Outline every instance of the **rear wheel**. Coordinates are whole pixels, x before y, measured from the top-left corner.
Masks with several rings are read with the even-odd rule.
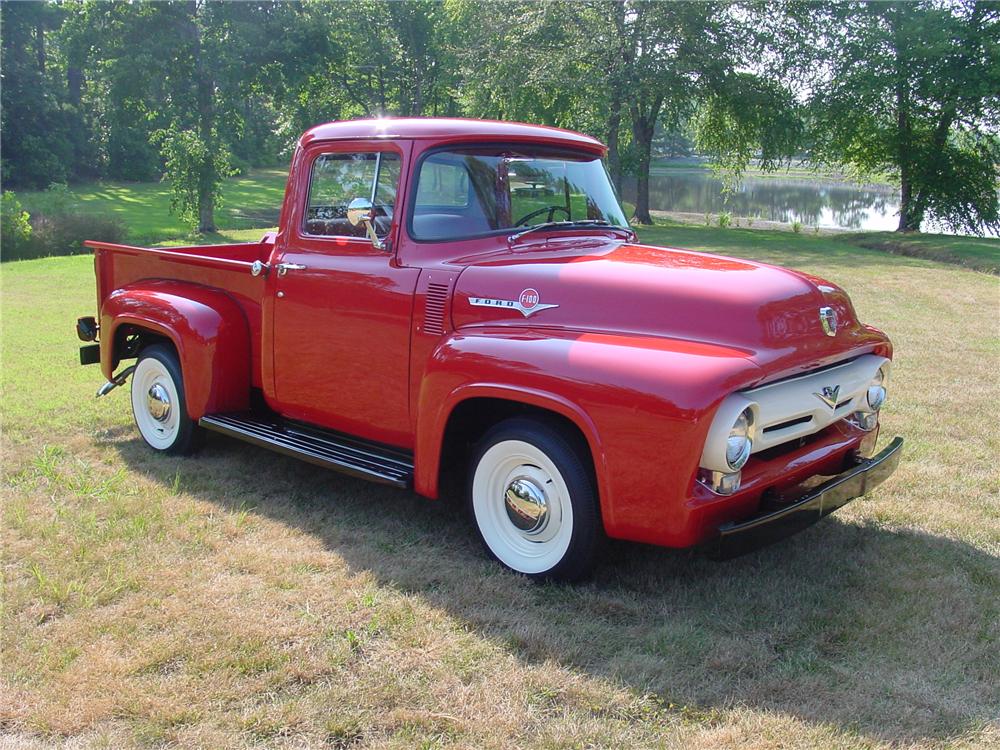
[[[181,370],[177,355],[171,346],[156,344],[141,350],[131,381],[131,402],[134,419],[142,437],[149,446],[158,451],[170,454],[185,454],[191,452],[196,446],[201,431],[187,413]]]
[[[503,421],[487,432],[475,449],[470,471],[469,506],[479,535],[489,553],[511,570],[536,578],[576,580],[589,574],[595,562],[600,534],[596,491],[585,462],[563,431],[543,421],[524,418],[516,418]]]

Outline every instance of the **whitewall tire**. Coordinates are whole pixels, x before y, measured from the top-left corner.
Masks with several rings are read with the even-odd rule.
[[[200,430],[188,416],[179,361],[172,347],[158,344],[146,348],[140,353],[136,367],[131,379],[131,402],[134,419],[141,435],[146,443],[155,450],[166,453],[178,454],[189,453],[194,447]]]
[[[491,429],[477,445],[470,471],[469,506],[476,528],[488,552],[509,569],[532,577],[573,580],[587,575],[593,567],[599,538],[599,519],[596,496],[591,475],[573,442],[556,426],[534,419],[516,418],[504,421]]]

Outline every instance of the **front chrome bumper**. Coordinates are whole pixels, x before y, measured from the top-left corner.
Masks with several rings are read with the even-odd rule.
[[[706,545],[706,554],[715,559],[729,559],[778,541],[802,530],[879,485],[896,470],[902,451],[903,439],[897,436],[885,449],[870,459],[863,459],[846,471],[825,481],[783,507],[759,514],[743,521],[726,523],[719,527],[717,536]]]

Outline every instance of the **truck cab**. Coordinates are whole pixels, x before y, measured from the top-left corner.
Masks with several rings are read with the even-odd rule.
[[[139,433],[154,451],[194,453],[207,429],[321,465],[437,498],[448,478],[462,482],[473,524],[488,553],[516,572],[535,577],[573,579],[587,574],[599,557],[600,541],[607,536],[676,547],[700,546],[723,558],[773,541],[817,520],[889,476],[899,458],[901,439],[876,454],[879,410],[886,395],[893,348],[883,333],[858,321],[846,292],[825,280],[760,263],[638,243],[602,166],[605,146],[588,136],[548,127],[476,120],[382,119],[321,124],[302,135],[292,158],[278,229],[255,243],[161,249],[94,243],[99,311],[78,323],[82,363],[100,363],[106,379],[100,396],[131,380],[131,401]]]

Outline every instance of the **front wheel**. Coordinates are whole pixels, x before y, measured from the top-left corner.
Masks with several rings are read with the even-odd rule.
[[[595,562],[600,535],[596,493],[591,475],[578,451],[562,430],[536,419],[513,418],[496,425],[480,441],[474,454],[470,472],[469,506],[479,535],[490,554],[511,570],[536,578],[567,580],[576,580],[589,574]]]
[[[197,446],[200,429],[188,415],[180,365],[174,349],[166,345],[157,344],[142,349],[131,382],[131,402],[134,418],[141,435],[148,445],[158,451],[171,454],[188,454]]]

